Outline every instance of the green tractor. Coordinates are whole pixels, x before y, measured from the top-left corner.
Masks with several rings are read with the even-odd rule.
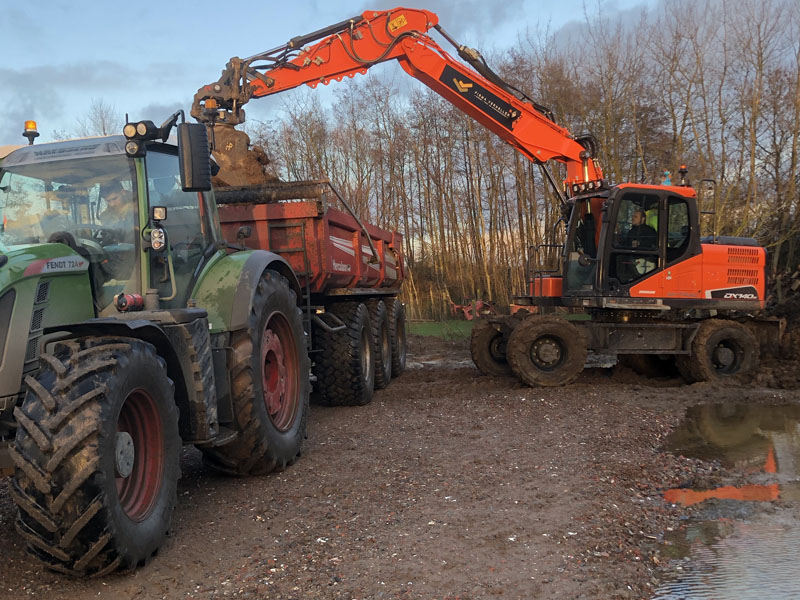
[[[148,560],[164,541],[176,501],[182,444],[196,445],[213,468],[233,474],[263,474],[294,462],[305,437],[309,392],[309,363],[297,277],[284,259],[272,252],[231,247],[222,237],[211,182],[213,168],[205,126],[178,122],[179,112],[159,128],[149,121],[126,124],[125,135],[0,148],[0,470],[14,475],[9,488],[19,511],[18,530],[33,555],[54,570],[91,576],[136,567]]]

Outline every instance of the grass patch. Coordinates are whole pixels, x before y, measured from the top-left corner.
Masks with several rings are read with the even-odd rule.
[[[446,321],[421,321],[408,323],[408,330],[411,334],[423,336],[431,336],[449,340],[459,340],[469,338],[472,330],[472,322],[464,320],[448,320]]]

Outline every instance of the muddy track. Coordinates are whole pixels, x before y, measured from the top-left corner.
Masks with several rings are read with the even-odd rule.
[[[219,476],[203,467],[198,451],[184,450],[174,526],[167,543],[149,565],[132,574],[84,582],[46,572],[27,555],[13,527],[15,512],[5,484],[0,486],[0,544],[4,549],[0,598],[224,598],[648,598],[667,564],[658,546],[666,530],[678,527],[687,511],[663,502],[664,489],[723,479],[727,475],[713,464],[660,451],[665,439],[689,405],[745,399],[750,402],[797,401],[797,391],[763,387],[764,383],[726,389],[707,384],[684,385],[679,379],[646,380],[625,369],[588,369],[568,388],[527,389],[512,379],[480,376],[470,362],[468,342],[451,343],[411,337],[407,371],[384,390],[376,391],[372,404],[360,407],[312,407],[303,457],[285,471],[264,477],[238,479]]]

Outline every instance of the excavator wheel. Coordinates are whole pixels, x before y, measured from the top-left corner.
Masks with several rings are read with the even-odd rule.
[[[234,421],[231,427],[239,434],[226,445],[202,449],[207,464],[215,470],[232,475],[259,475],[282,469],[296,460],[305,437],[307,416],[309,411],[309,360],[305,345],[301,311],[296,304],[296,297],[285,278],[275,271],[266,270],[258,283],[250,311],[248,327],[233,333],[231,340],[234,358],[231,367],[231,385]]]
[[[755,337],[747,327],[735,321],[716,319],[710,319],[702,322],[692,343],[692,355],[679,355],[676,361],[681,374],[689,383],[707,381],[724,382],[740,376],[745,376],[751,373],[757,368],[759,361],[759,346]]]
[[[10,492],[19,510],[17,529],[28,544],[29,552],[52,570],[75,575],[101,576],[118,569],[132,569],[150,559],[164,541],[175,505],[181,446],[173,383],[168,377],[165,362],[148,343],[131,338],[95,337],[56,343],[52,354],[41,354],[41,366],[36,375],[25,378],[28,389],[23,405],[14,410],[19,426],[11,453],[16,469]]]
[[[529,386],[559,386],[568,384],[582,372],[587,358],[587,344],[581,331],[573,324],[558,317],[542,315],[534,315],[524,320],[512,331],[507,345],[506,356],[514,374]]]
[[[512,375],[512,370],[506,358],[506,348],[507,340],[502,331],[487,320],[479,319],[475,323],[472,329],[470,341],[470,349],[472,360],[480,372],[486,375],[499,377]]]
[[[375,389],[384,389],[389,385],[392,372],[392,348],[390,327],[386,304],[381,299],[370,299],[365,303],[369,311],[374,346],[376,351],[375,362]]]

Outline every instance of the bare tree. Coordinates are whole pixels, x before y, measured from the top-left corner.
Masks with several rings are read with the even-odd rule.
[[[113,105],[109,104],[101,98],[91,99],[90,107],[86,115],[76,120],[76,132],[79,137],[102,136],[121,133],[124,123],[122,118]]]

